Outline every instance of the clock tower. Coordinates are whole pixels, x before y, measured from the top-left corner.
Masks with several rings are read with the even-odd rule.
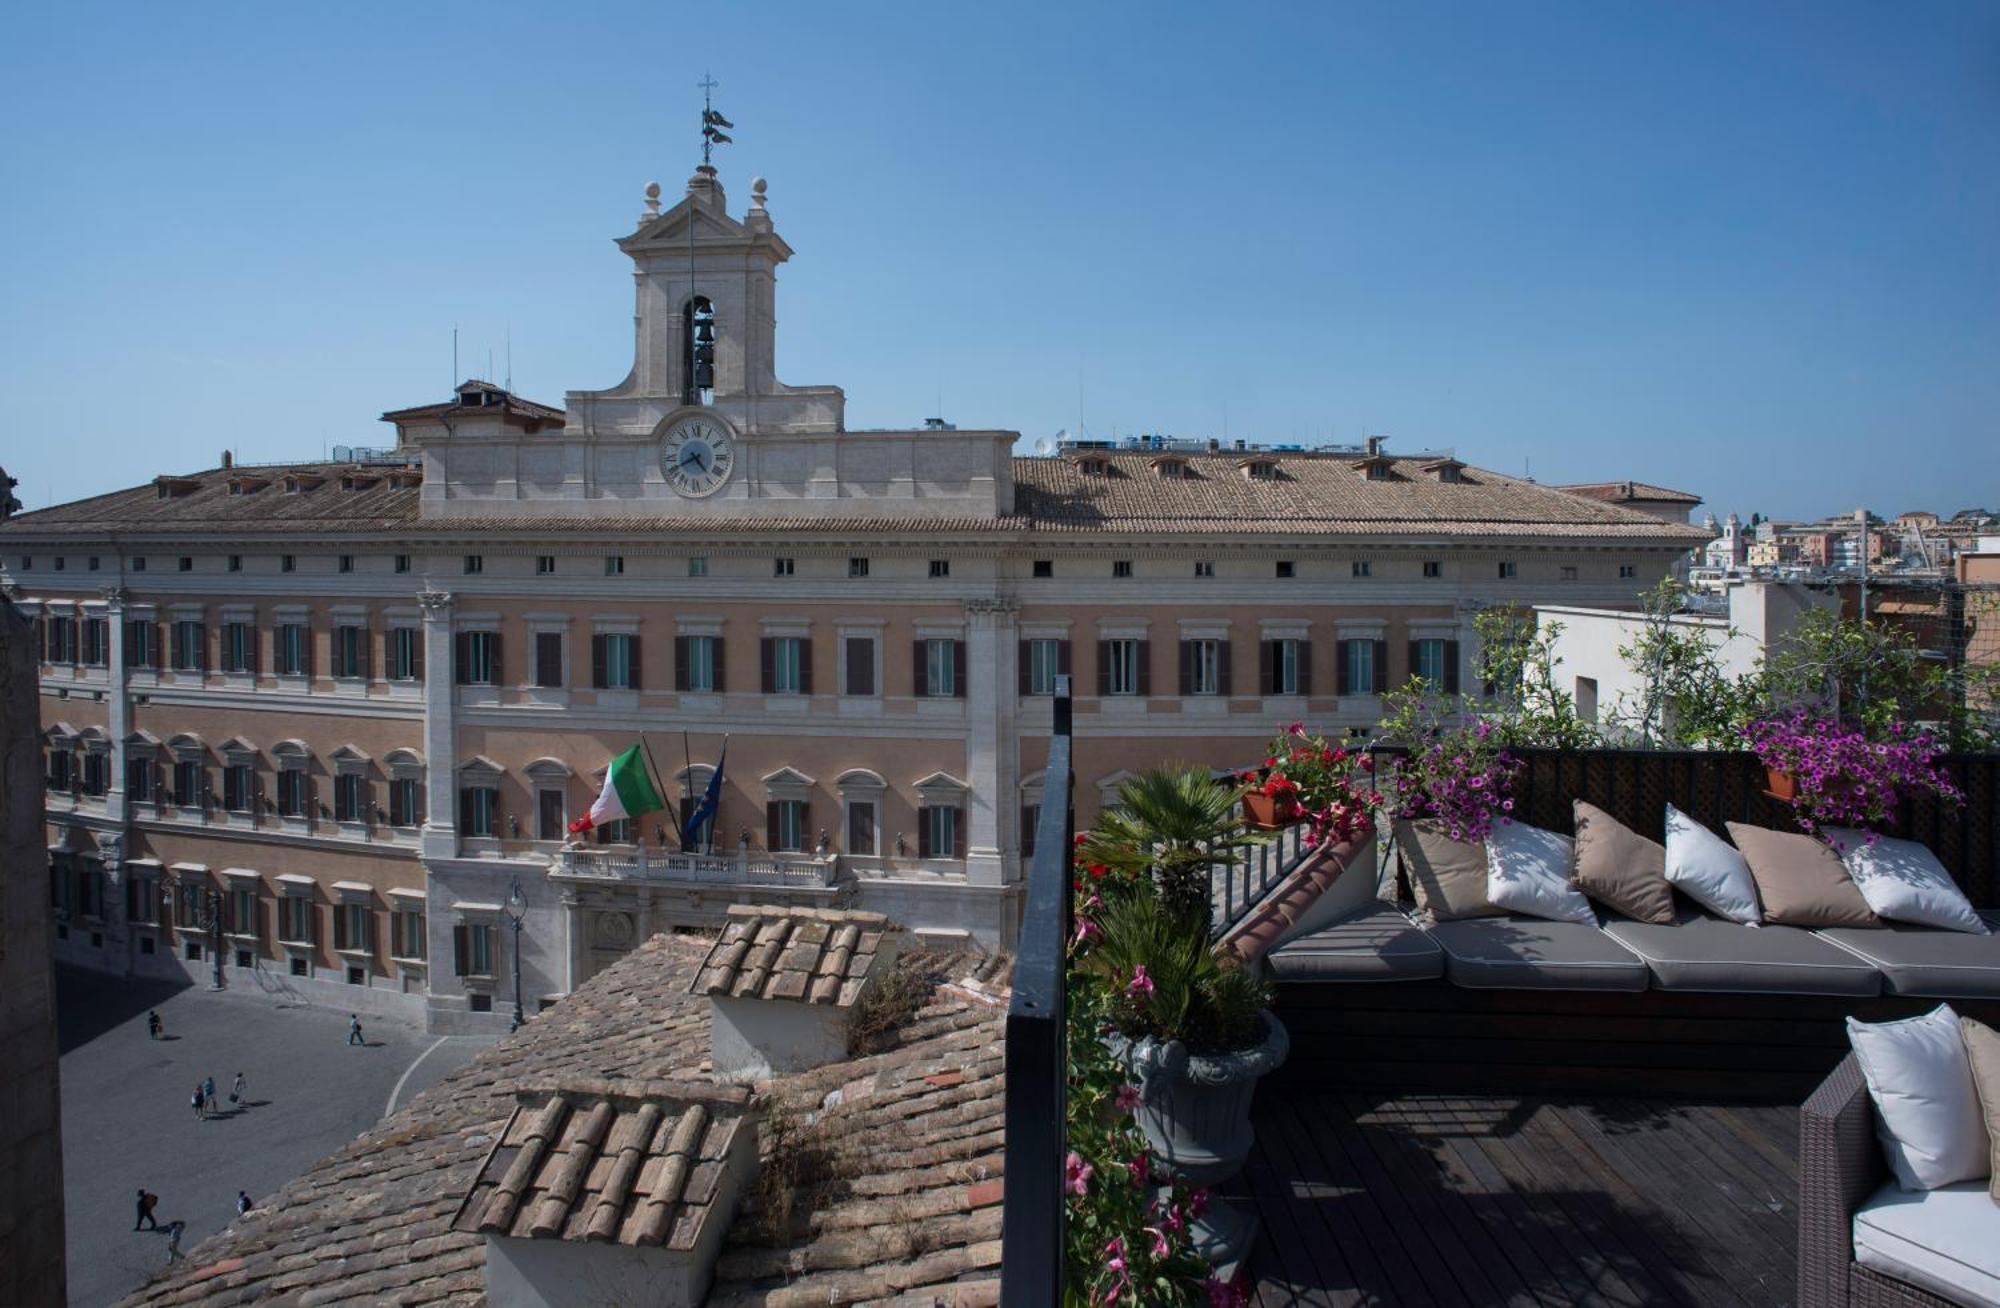
[[[817,518],[989,519],[1012,512],[1014,431],[959,429],[937,420],[915,429],[851,431],[844,424],[845,395],[839,386],[787,386],[776,375],[777,270],[794,252],[774,228],[763,179],[752,181],[750,209],[739,219],[728,214],[724,189],[713,167],[704,162],[694,173],[680,202],[663,209],[658,184],[650,185],[636,229],[615,242],[632,264],[635,290],[633,363],[625,379],[608,389],[568,391],[558,431],[546,417],[531,425],[504,421],[504,405],[467,415],[462,404],[398,412],[401,443],[424,450],[423,515],[432,518],[510,517]]]

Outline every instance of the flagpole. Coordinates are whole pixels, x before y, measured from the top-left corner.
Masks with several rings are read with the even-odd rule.
[[[660,770],[650,750],[650,745],[643,730],[640,734],[640,744],[652,774],[651,779],[655,794],[660,794],[661,789],[657,784],[660,774]],[[640,841],[644,841],[642,832]]]
[[[721,798],[721,786],[724,779],[723,772],[729,735],[725,731],[715,774],[716,798],[716,807],[710,818],[708,846],[711,855],[713,851],[713,835],[719,818]]]
[[[688,742],[688,734],[685,727],[683,731],[685,769],[683,775],[684,800],[692,800],[692,776],[691,749]],[[687,833],[685,829],[685,816],[681,825],[677,830],[678,843],[684,853],[692,853],[687,847]]]

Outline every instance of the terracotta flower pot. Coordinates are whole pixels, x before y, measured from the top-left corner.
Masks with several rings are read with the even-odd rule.
[[[1253,789],[1245,793],[1242,801],[1246,825],[1257,830],[1278,830],[1300,821],[1304,815],[1294,805]]]
[[[1800,792],[1799,779],[1789,771],[1766,766],[1767,795],[1780,802],[1790,804],[1795,802]],[[1823,793],[1830,797],[1840,797],[1853,790],[1856,784],[1849,778],[1841,777],[1830,780],[1826,785]]]

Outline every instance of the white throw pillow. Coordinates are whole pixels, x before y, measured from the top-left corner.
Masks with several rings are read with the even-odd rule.
[[[1989,1142],[1957,1016],[1947,1004],[1925,1015],[1910,1019],[1870,1024],[1849,1017],[1846,1023],[1851,1045],[1862,1069],[1876,1112],[1877,1133],[1899,1185],[1906,1190],[1926,1190],[1990,1176]]]
[[[1870,845],[1866,831],[1827,826],[1821,833],[1836,844],[1847,870],[1872,911],[1881,918],[1935,928],[1988,935],[1989,929],[1932,851],[1916,841],[1879,837]]]
[[[1665,876],[1675,887],[1712,912],[1731,921],[1755,925],[1761,923],[1762,913],[1754,879],[1742,854],[1715,833],[1669,804],[1665,816]]]
[[[1488,860],[1487,899],[1494,906],[1545,919],[1599,924],[1596,913],[1585,895],[1570,884],[1574,861],[1574,841],[1568,836],[1515,822],[1495,825],[1485,839]]]

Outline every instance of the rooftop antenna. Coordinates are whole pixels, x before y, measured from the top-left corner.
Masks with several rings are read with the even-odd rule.
[[[506,372],[505,389],[512,394],[511,330],[511,321],[509,320],[506,327]]]
[[[459,328],[455,322],[452,333],[452,352],[453,356],[451,385],[450,389],[455,392],[459,384]]]

